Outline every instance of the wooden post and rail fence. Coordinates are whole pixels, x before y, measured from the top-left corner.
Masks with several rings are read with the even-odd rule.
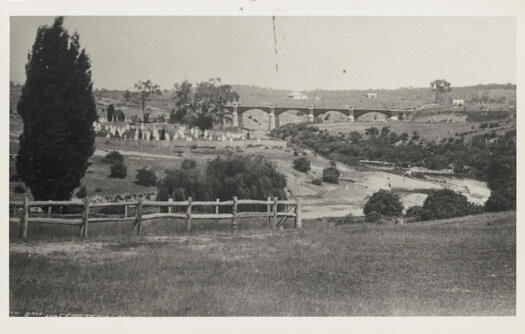
[[[10,201],[9,223],[21,224],[21,237],[26,240],[27,236],[29,223],[76,225],[80,226],[80,236],[85,239],[88,235],[88,226],[93,223],[133,221],[137,235],[141,235],[142,225],[145,220],[164,218],[178,218],[186,221],[186,231],[191,232],[192,220],[221,220],[230,219],[232,230],[237,230],[239,219],[244,218],[268,218],[268,225],[274,228],[283,226],[287,218],[294,218],[294,227],[302,229],[301,203],[297,200],[280,200],[276,197],[262,200],[239,199],[235,197],[229,201],[193,201],[191,197],[184,201],[151,201],[140,198],[136,201],[126,202],[113,202],[89,203],[87,198],[81,201],[29,201],[26,196],[23,201]],[[102,216],[98,214],[90,214],[90,209],[111,208],[123,208],[124,216]],[[59,214],[52,217],[52,211],[54,207],[76,208],[76,214]],[[245,212],[238,209],[242,205],[249,205],[266,206],[266,212],[262,211]],[[31,207],[47,208],[47,217],[43,214],[35,216],[30,215]],[[195,210],[194,207],[209,207],[214,208],[214,212],[208,213]],[[231,213],[221,213],[219,207],[231,207]],[[144,212],[145,208],[159,207],[159,212]],[[135,208],[135,216],[129,216],[129,209]],[[181,207],[186,210],[176,211],[176,207]],[[283,212],[278,210],[279,207],[284,208]],[[167,211],[161,209],[167,207]]]

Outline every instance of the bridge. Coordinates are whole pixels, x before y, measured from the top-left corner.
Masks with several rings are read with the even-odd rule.
[[[232,127],[243,127],[243,114],[251,110],[259,110],[268,113],[268,131],[280,126],[279,117],[280,114],[290,111],[295,111],[300,115],[308,115],[308,123],[313,123],[315,118],[328,112],[338,112],[346,115],[347,119],[352,122],[358,120],[358,118],[368,113],[375,112],[383,114],[390,120],[394,121],[406,119],[408,114],[414,111],[412,110],[408,109],[355,109],[350,107],[344,108],[329,108],[307,107],[288,107],[266,106],[242,106],[237,104],[224,107],[232,114]]]

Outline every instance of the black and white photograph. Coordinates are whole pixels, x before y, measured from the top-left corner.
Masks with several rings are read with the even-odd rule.
[[[236,15],[179,15],[171,10],[162,15],[103,15],[63,11],[22,14],[12,10],[5,19],[8,31],[5,85],[4,122],[9,134],[3,140],[9,206],[5,240],[7,280],[4,290],[9,319],[81,317],[129,318],[258,317],[341,317],[350,318],[493,317],[517,319],[517,170],[519,13],[513,15],[314,15],[287,15],[285,10],[249,15],[254,1],[236,2]]]

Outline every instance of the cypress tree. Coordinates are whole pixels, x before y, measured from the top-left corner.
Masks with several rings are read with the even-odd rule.
[[[71,198],[73,190],[79,186],[88,166],[88,159],[93,154],[95,133],[92,125],[97,117],[95,102],[92,92],[90,62],[85,50],[80,48],[78,33],[70,36],[63,26],[63,17],[57,17],[52,26],[42,26],[38,28],[36,39],[26,65],[26,80],[17,109],[23,121],[24,129],[20,137],[20,144],[16,162],[17,173],[29,188],[36,200],[67,200]]]

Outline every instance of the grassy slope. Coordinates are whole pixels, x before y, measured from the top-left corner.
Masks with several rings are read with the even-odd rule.
[[[241,228],[238,233],[210,231],[192,236],[173,235],[161,238],[120,236],[115,243],[115,237],[97,237],[96,226],[90,241],[10,243],[10,311],[38,311],[53,315],[64,312],[130,316],[225,315],[515,315],[516,256],[515,213],[509,212],[401,226],[393,225],[338,225],[316,221],[305,222],[305,230],[265,231]],[[146,227],[147,233],[161,235],[161,222]],[[163,224],[172,228],[179,224]]]

